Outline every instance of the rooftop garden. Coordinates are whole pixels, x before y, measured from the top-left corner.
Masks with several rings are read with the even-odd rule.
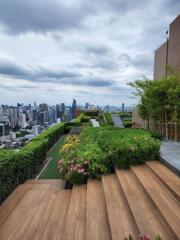
[[[102,174],[112,173],[114,167],[123,168],[128,168],[132,165],[143,164],[145,161],[158,159],[159,155],[159,150],[160,144],[159,140],[154,138],[151,133],[144,130],[138,129],[122,129],[111,127],[102,127],[97,129],[90,127],[84,127],[79,137],[77,136],[70,136],[65,140],[65,144],[60,150],[60,158],[61,158],[58,162],[58,167],[62,177],[67,180],[71,183],[81,184],[86,182],[88,178],[100,178]]]

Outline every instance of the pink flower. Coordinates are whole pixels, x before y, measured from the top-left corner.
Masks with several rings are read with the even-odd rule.
[[[147,235],[140,235],[139,238],[139,240],[151,240],[149,236]]]

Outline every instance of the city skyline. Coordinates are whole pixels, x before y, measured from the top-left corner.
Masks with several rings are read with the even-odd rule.
[[[16,102],[28,103],[35,99],[37,103],[47,103],[52,105],[62,101],[71,105],[71,99],[75,98],[81,104],[89,102],[103,106],[108,105],[119,106],[123,101],[128,105],[132,105],[137,103],[137,99],[131,98],[132,88],[125,84],[140,78],[144,75],[149,78],[153,77],[154,50],[166,39],[166,31],[170,22],[179,14],[180,4],[179,0],[167,0],[137,1],[135,6],[133,1],[103,0],[92,1],[89,3],[83,0],[69,0],[62,2],[56,0],[43,2],[45,1],[24,0],[26,1],[15,0],[10,4],[4,0],[0,0],[0,104],[13,104]]]

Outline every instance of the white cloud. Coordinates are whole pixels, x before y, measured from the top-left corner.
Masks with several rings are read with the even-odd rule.
[[[180,5],[179,0],[157,0],[145,1],[137,0],[135,6],[134,1],[108,0],[84,1],[86,0],[70,0],[60,3],[58,0],[46,1],[46,6],[44,1],[26,0],[22,1],[18,0],[14,0],[12,5],[5,0],[1,0],[0,5],[0,53],[1,59],[5,59],[11,62],[11,70],[9,67],[9,76],[7,73],[8,68],[0,63],[0,103],[15,103],[18,101],[24,102],[36,100],[50,103],[63,102],[70,102],[73,97],[76,97],[79,102],[92,101],[97,104],[119,104],[123,101],[129,104],[134,102],[130,97],[131,89],[125,87],[127,83],[143,76],[152,77],[153,73],[153,67],[154,51],[165,39],[165,32],[170,22],[177,16]],[[22,77],[15,75],[15,66],[17,71]],[[27,72],[27,68],[30,72],[23,75],[23,71]],[[14,15],[10,14],[13,7]],[[67,77],[62,77],[64,73]]]

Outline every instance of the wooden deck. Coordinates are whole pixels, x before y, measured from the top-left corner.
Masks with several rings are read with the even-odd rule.
[[[140,233],[147,234],[152,238],[155,234],[160,233],[164,240],[176,240],[180,239],[180,207],[179,203],[180,197],[180,185],[179,178],[172,172],[159,162],[148,162],[142,166],[135,166],[128,170],[116,170],[115,174],[107,175],[102,177],[102,181],[94,180],[89,180],[87,185],[74,186],[72,190],[64,190],[64,181],[58,180],[30,180],[16,188],[15,190],[0,207],[0,240],[93,240],[122,240],[130,234],[136,238]]]

